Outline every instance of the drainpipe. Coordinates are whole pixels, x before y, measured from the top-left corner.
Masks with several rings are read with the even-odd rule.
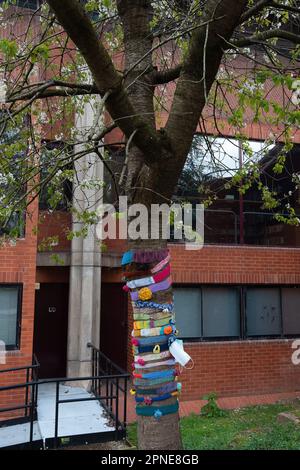
[[[240,235],[239,239],[240,245],[244,245],[244,203],[243,194],[239,193],[239,209],[240,229]],[[239,169],[242,170],[243,166],[243,152],[242,143],[243,142],[239,141]],[[243,182],[241,180],[241,186]]]

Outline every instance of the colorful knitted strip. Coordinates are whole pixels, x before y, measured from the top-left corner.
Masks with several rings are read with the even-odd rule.
[[[178,390],[179,392],[181,389],[181,384],[180,382],[172,381],[172,382],[165,384],[161,387],[157,388],[139,388],[137,391],[138,394],[145,395],[160,395]]]
[[[173,333],[174,335],[175,331],[175,327],[171,326],[168,322],[165,326],[153,328],[147,328],[139,330],[133,330],[133,336],[136,337],[152,337],[158,335],[169,335]]]
[[[129,281],[123,286],[123,290],[126,292],[128,292],[131,290],[129,289],[141,288],[141,287],[150,285],[155,283],[154,279],[151,275],[150,277],[146,277]]]
[[[150,272],[155,273],[161,270],[170,260],[170,255],[169,255],[165,258],[150,270],[152,271]]]
[[[145,321],[149,323],[152,321],[156,322],[157,320],[161,320],[167,318],[173,319],[173,315],[169,312],[160,312],[162,311],[151,313],[151,309],[149,313],[134,313],[133,316],[134,321]]]
[[[163,351],[169,351],[169,346],[167,341],[166,343],[162,344],[149,345],[134,347],[133,352],[133,354],[137,354],[150,352],[151,353],[156,354],[156,352],[159,353]]]
[[[162,378],[167,377],[171,377],[176,376],[177,372],[176,369],[166,369],[168,370],[156,371],[158,372],[142,373],[137,373],[133,372],[133,376],[134,378],[143,379],[149,379],[149,380]]]
[[[174,308],[174,304],[172,303],[160,304],[155,302],[149,301],[144,301],[138,300],[136,301],[135,302],[135,306],[139,308],[149,308],[158,309],[160,310],[172,312]]]
[[[175,365],[176,363],[177,362],[173,359],[171,359],[169,360],[162,361],[156,362],[152,362],[144,364],[134,363],[134,366],[136,369],[141,368],[143,368],[142,369],[155,367],[169,365]]]
[[[178,395],[178,393],[179,392],[175,391],[171,393],[168,393],[154,397],[135,397],[135,401],[138,403],[144,403],[148,405],[149,405],[153,402],[159,401],[163,401]]]
[[[152,345],[164,343],[168,341],[168,338],[165,336],[167,335],[158,335],[160,336],[145,337],[137,339],[133,337],[131,341],[134,346],[147,345]]]
[[[126,284],[123,289],[130,292],[133,308],[133,314],[134,322],[132,334],[132,349],[135,361],[133,365],[134,370],[132,374],[134,387],[131,393],[135,395],[136,407],[136,414],[143,416],[152,416],[158,419],[164,415],[177,412],[179,405],[176,398],[181,388],[181,384],[178,384],[177,377],[179,372],[174,358],[169,349],[171,344],[176,338],[175,320],[172,314],[174,306],[170,288],[172,282],[170,274],[170,257],[168,249],[147,249],[143,250],[131,250],[123,254],[122,263]],[[161,299],[159,292],[164,293],[164,303],[153,302],[155,292],[158,292],[157,299]],[[163,404],[169,399],[170,405]]]
[[[162,416],[168,414],[175,413],[178,411],[179,407],[178,400],[175,404],[167,405],[159,407],[147,406],[136,406],[136,411],[137,415],[146,416],[153,416],[158,419]]]
[[[155,379],[143,379],[135,378],[133,382],[135,386],[150,386],[162,384],[170,381],[170,376],[161,378]]]
[[[133,253],[133,260],[135,263],[146,264],[163,261],[162,260],[168,255],[168,249],[162,249],[158,250],[138,250]]]
[[[144,286],[149,286],[149,285],[162,282],[165,279],[170,276],[170,265],[167,266],[167,267],[158,273],[153,276],[146,277],[137,279],[130,281],[127,282],[125,286],[123,286],[123,290],[128,292],[130,288],[131,289],[140,288]]]
[[[148,361],[154,361],[160,359],[168,358],[169,357],[173,357],[169,351],[165,351],[160,353],[154,354],[149,354],[141,356],[135,356],[134,359],[135,363],[137,363],[141,360],[144,364],[145,363]]]
[[[147,288],[145,289],[148,289],[153,293],[166,290],[171,286],[171,279],[169,276],[168,278],[161,282],[156,284],[151,285]],[[140,295],[140,291],[130,292],[131,298],[131,299],[136,301],[138,300]]]
[[[134,330],[141,330],[147,328],[152,328],[162,326],[164,326],[169,323],[169,321],[173,319],[173,316],[169,315],[164,315],[164,317],[157,320],[151,320],[145,321],[147,320],[139,321],[134,321],[134,326],[133,324]]]
[[[125,265],[133,262],[133,253],[130,249],[130,251],[128,251],[124,253],[122,258],[121,265],[123,266]]]

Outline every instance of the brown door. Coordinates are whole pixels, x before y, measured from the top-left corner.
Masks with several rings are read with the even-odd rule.
[[[101,294],[101,318],[100,341],[100,348],[103,353],[120,367],[126,370],[127,350],[127,294],[122,289],[122,284],[106,283],[102,283]]]
[[[40,378],[66,377],[67,334],[68,322],[68,300],[69,288],[68,284],[58,283],[45,283],[40,285],[40,289],[36,290],[35,313],[34,338],[34,351],[40,364],[40,369],[39,374]]]

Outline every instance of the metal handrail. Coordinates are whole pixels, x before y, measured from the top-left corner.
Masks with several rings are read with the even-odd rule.
[[[127,386],[130,375],[111,360],[97,348],[90,343],[88,343],[88,347],[92,349],[92,371],[93,375],[103,372],[109,373],[110,380],[107,380],[105,385],[106,389],[106,396],[101,398],[101,381],[97,379],[92,380],[92,390],[95,396],[97,396],[102,405],[110,416],[115,420],[116,426],[116,433],[117,431],[117,427],[120,425],[122,429],[126,430],[127,412]],[[119,420],[119,392],[123,393],[124,400],[123,405],[123,425]],[[113,411],[113,400],[114,394],[116,399],[115,414]],[[111,373],[115,370],[120,373],[116,375]],[[102,361],[104,361],[104,367],[102,367]],[[124,380],[124,386],[121,385]],[[114,393],[115,388],[115,394]]]
[[[33,355],[33,359],[32,364],[26,366],[22,366],[0,370],[0,373],[5,373],[18,372],[23,370],[26,371],[26,380],[24,383],[6,386],[1,386],[0,391],[5,391],[22,388],[25,388],[25,397],[24,404],[12,407],[0,408],[0,412],[7,412],[11,411],[24,410],[24,417],[27,418],[29,417],[30,427],[30,431],[29,442],[32,443],[33,439],[33,432],[34,420],[36,415],[37,405],[38,387],[37,383],[38,377],[38,372],[40,365],[35,355]],[[30,401],[29,403],[29,392],[31,388]]]
[[[121,367],[116,364],[103,353],[99,348],[95,347],[92,343],[88,342],[87,345],[87,347],[92,349],[93,350],[98,352],[101,356],[103,358],[108,362],[117,370],[122,374],[128,375],[128,373],[121,368]]]
[[[89,348],[92,348],[92,364],[93,372],[91,376],[42,379],[38,379],[36,374],[39,364],[35,356],[33,359],[33,365],[7,369],[0,372],[8,372],[18,370],[26,370],[26,381],[13,385],[0,386],[0,391],[16,390],[26,388],[25,404],[0,408],[0,413],[24,409],[27,417],[29,409],[30,429],[29,443],[33,443],[33,428],[37,403],[38,389],[39,385],[52,383],[56,383],[55,408],[55,423],[54,446],[57,447],[58,439],[59,405],[65,403],[98,400],[99,401],[115,423],[116,438],[118,438],[120,430],[126,431],[127,405],[127,381],[130,375],[106,357],[100,350],[89,343]],[[77,382],[79,381],[87,381],[92,383],[92,389],[93,397],[81,398],[59,399],[59,389],[61,383]],[[111,371],[114,367],[119,373],[99,375],[100,365],[95,363],[96,358],[104,360]],[[124,394],[123,410],[123,419],[121,422],[119,416],[120,391]],[[106,393],[101,393],[101,382],[106,382]],[[29,391],[31,388],[31,399],[29,404]],[[30,368],[33,372],[30,379],[29,373]],[[121,380],[124,380],[124,387],[121,386]],[[97,373],[94,372],[97,367]]]
[[[3,369],[0,370],[0,373],[4,373],[18,371],[30,369],[35,369],[40,367],[39,363],[35,364],[34,364],[27,366],[21,366],[13,368]]]

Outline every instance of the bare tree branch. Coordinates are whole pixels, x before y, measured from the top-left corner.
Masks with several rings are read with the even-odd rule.
[[[182,64],[180,64],[175,67],[171,69],[165,70],[158,70],[154,72],[153,73],[150,78],[153,85],[165,84],[166,83],[176,80],[179,76],[182,69]]]
[[[211,0],[206,3],[201,19],[202,23],[224,16],[221,22],[213,21],[208,26],[208,32],[206,26],[194,31],[189,43],[189,49],[182,66],[180,76],[178,80],[172,105],[166,127],[166,131],[178,156],[169,165],[169,170],[172,174],[174,181],[170,178],[170,185],[172,189],[182,169],[192,141],[192,137],[195,132],[203,109],[206,103],[206,97],[209,92],[214,81],[223,55],[223,42],[218,34],[221,26],[223,33],[229,39],[238,23],[247,3],[246,0]],[[181,132],[183,124],[185,132]]]
[[[272,3],[272,0],[258,0],[253,6],[243,13],[240,20],[240,24],[244,23],[246,21],[257,14]]]
[[[51,80],[46,82],[38,84],[37,85],[33,84],[27,87],[23,87],[21,92],[17,91],[11,94],[7,98],[7,102],[13,102],[31,99],[32,97],[36,96],[39,98],[47,98],[55,96],[69,96],[91,94],[99,94],[99,90],[95,85],[91,84],[81,84],[77,83],[65,82],[57,80]],[[27,89],[27,91],[23,91]]]
[[[263,42],[269,39],[275,38],[282,39],[292,42],[296,44],[300,44],[300,35],[291,32],[278,29],[274,29],[272,30],[264,31],[264,32],[253,35],[246,38],[235,40],[233,40],[229,43],[233,46],[238,47],[245,47],[250,46],[254,44]]]
[[[94,79],[96,85],[103,97],[106,92],[110,91],[110,95],[106,103],[106,107],[113,119],[128,138],[136,130],[134,142],[144,153],[146,162],[150,164],[159,159],[162,153],[162,139],[156,131],[151,129],[140,116],[135,111],[124,88],[122,75],[117,72],[107,51],[104,46],[100,41],[97,35],[92,23],[79,2],[74,0],[66,0],[62,2],[59,0],[47,0],[47,2],[53,10],[58,20],[72,40],[78,48],[89,67]]]
[[[273,1],[272,1],[270,5],[271,6],[277,9],[287,11],[293,13],[295,13],[299,15],[300,11],[300,7],[295,7],[288,5],[281,4],[277,2]]]

